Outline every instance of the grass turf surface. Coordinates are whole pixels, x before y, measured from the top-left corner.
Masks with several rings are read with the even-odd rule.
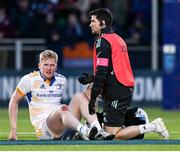
[[[77,143],[77,145],[71,145],[71,144],[67,142],[66,145],[48,144],[50,145],[10,145],[0,145],[0,150],[54,150],[79,150],[77,151],[84,150],[89,150],[110,151],[127,150],[125,151],[132,150],[160,150],[165,151],[176,150],[180,150],[180,144],[168,144],[168,142],[164,142],[167,144],[158,143],[158,142],[154,143],[153,140],[157,140],[161,139],[157,134],[153,133],[150,133],[146,134],[145,139],[142,143],[143,144],[136,144],[135,141],[129,141],[132,143],[130,144],[125,143],[112,145],[107,143],[102,143],[102,145],[82,145]],[[180,139],[180,111],[165,111],[161,109],[157,108],[145,108],[146,112],[147,112],[150,119],[150,121],[158,117],[162,117],[163,118],[168,129],[170,133],[170,140],[173,140]],[[30,122],[27,109],[20,109],[19,112],[18,123],[18,127],[17,132],[22,133],[18,135],[19,140],[36,140],[36,138],[34,134],[26,134],[26,132],[32,133],[34,131],[30,123]],[[6,140],[8,136],[10,129],[7,109],[0,109],[0,140]],[[146,139],[147,140],[152,140],[152,142],[146,143]],[[88,143],[91,144],[91,142]]]
[[[97,145],[99,146],[91,145],[49,145],[45,146],[41,145],[23,145],[19,146],[15,145],[17,146],[0,146],[0,150],[7,151],[5,150],[12,151],[10,150],[19,151],[48,151],[46,150],[53,151],[176,151],[176,150],[180,151],[180,145],[175,145],[177,146],[171,145]]]

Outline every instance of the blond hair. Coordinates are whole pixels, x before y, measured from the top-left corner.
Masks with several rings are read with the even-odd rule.
[[[50,58],[56,59],[55,60],[57,64],[58,61],[58,57],[57,53],[53,52],[55,51],[50,50],[46,50],[42,52],[41,52],[39,56],[39,62],[43,61],[41,60],[46,60]]]

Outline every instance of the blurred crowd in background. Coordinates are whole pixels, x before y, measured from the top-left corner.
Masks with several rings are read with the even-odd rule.
[[[0,40],[4,38],[44,38],[46,42],[46,47],[52,49],[53,49],[59,53],[58,51],[63,49],[64,56],[76,56],[76,53],[69,53],[68,55],[68,51],[72,51],[69,47],[82,41],[82,44],[78,47],[87,49],[92,48],[94,40],[94,36],[92,35],[89,27],[90,19],[88,15],[88,12],[96,8],[104,7],[110,9],[114,15],[113,30],[124,38],[129,45],[150,45],[151,39],[151,0],[0,0]],[[89,57],[89,53],[83,55],[88,57]],[[62,53],[60,56],[63,57]]]

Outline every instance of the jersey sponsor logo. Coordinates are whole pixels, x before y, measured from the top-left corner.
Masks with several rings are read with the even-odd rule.
[[[36,96],[39,97],[49,97],[47,98],[52,97],[62,97],[62,94],[60,93],[53,93],[55,94],[49,93],[37,93]]]

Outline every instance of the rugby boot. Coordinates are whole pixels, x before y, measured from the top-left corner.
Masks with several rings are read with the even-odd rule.
[[[165,125],[163,120],[161,119],[163,118],[158,118],[151,122],[151,123],[156,125],[155,133],[156,132],[164,139],[169,139],[169,133]]]
[[[107,132],[103,129],[101,129],[97,134],[95,138],[97,140],[113,140],[115,137],[116,136]]]
[[[98,131],[97,127],[96,126],[92,126],[94,127],[90,128],[89,133],[88,132],[89,137],[87,137],[91,140],[95,140],[95,136],[97,135]]]

